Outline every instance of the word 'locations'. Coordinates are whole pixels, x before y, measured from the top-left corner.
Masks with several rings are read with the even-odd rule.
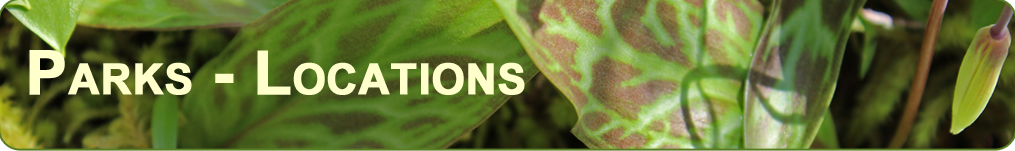
[[[419,72],[420,76],[415,81],[419,81],[419,95],[430,95],[430,87],[442,95],[454,95],[460,93],[464,86],[468,95],[477,95],[477,89],[481,89],[483,95],[494,95],[496,90],[507,95],[516,95],[521,93],[526,85],[523,78],[516,75],[524,72],[523,67],[516,63],[506,63],[500,66],[496,73],[493,63],[482,64],[486,70],[481,69],[479,64],[469,62],[465,68],[454,63],[445,63],[437,64],[433,69],[429,63],[390,63],[390,71],[397,70],[399,75],[398,86],[398,95],[409,95],[409,74],[411,69]],[[342,62],[332,65],[326,70],[316,63],[303,63],[296,67],[293,77],[293,86],[275,86],[269,85],[268,52],[263,50],[257,52],[257,69],[256,74],[257,95],[291,95],[291,91],[294,87],[298,93],[305,95],[315,95],[322,92],[326,87],[333,93],[339,95],[349,95],[359,88],[355,95],[367,95],[370,89],[377,89],[381,95],[391,95],[379,64],[375,63],[369,63],[361,82],[357,84],[350,82],[342,84],[335,81],[340,74],[352,75],[358,71],[350,64]],[[126,82],[131,76],[128,66],[122,63],[102,63],[101,94],[92,72],[91,67],[86,63],[79,63],[67,94],[72,95],[78,94],[80,89],[86,89],[88,93],[96,95],[112,95],[114,85],[122,95],[143,95],[146,83],[155,95],[165,95],[156,80],[155,75],[164,63],[152,63],[146,68],[145,64],[139,63],[134,64],[133,81],[134,87],[133,94]],[[63,55],[56,51],[50,50],[31,50],[29,59],[29,95],[40,95],[41,80],[56,78],[64,74],[65,64]],[[174,82],[164,84],[166,91],[173,95],[186,95],[191,89],[192,83],[190,78],[181,74],[191,72],[190,67],[183,63],[170,63],[165,70],[166,77]],[[232,83],[232,73],[222,74],[216,73],[214,78],[216,83]],[[42,69],[42,60],[52,60],[52,67],[48,69]],[[304,80],[305,77],[316,77],[315,80]],[[314,82],[310,87],[303,82]],[[445,79],[453,76],[453,81]],[[501,80],[493,78],[498,76]],[[497,81],[501,82],[495,85]]]

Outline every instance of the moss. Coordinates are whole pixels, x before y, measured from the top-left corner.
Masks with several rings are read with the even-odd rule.
[[[2,138],[4,143],[9,147],[17,149],[24,149],[39,148],[36,137],[32,135],[29,129],[26,128],[21,121],[23,114],[22,110],[19,108],[11,106],[11,103],[7,101],[7,97],[13,94],[13,89],[9,86],[5,85],[0,87],[0,138]]]

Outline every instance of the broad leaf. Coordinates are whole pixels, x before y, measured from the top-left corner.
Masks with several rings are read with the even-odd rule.
[[[32,31],[53,48],[62,53],[65,51],[65,47],[75,27],[75,22],[78,17],[78,9],[81,4],[82,0],[14,0],[11,5],[19,5],[22,7],[6,7],[8,11],[24,25]]]
[[[768,19],[753,59],[745,90],[747,94],[745,110],[745,148],[808,148],[815,137],[832,97],[839,74],[839,70],[850,26],[865,0],[818,1],[809,0],[774,0],[772,12]]]
[[[505,102],[508,97],[497,84],[493,95],[481,94],[487,89],[477,90],[478,95],[468,95],[466,85],[456,95],[443,95],[435,91],[433,79],[440,80],[445,88],[454,85],[455,77],[451,71],[446,71],[440,76],[434,76],[435,67],[443,63],[454,63],[460,66],[466,75],[480,74],[510,88],[524,87],[524,83],[538,72],[491,1],[452,0],[448,1],[293,0],[268,13],[256,21],[244,26],[224,52],[200,69],[194,79],[195,86],[184,99],[181,110],[187,120],[180,128],[180,146],[186,148],[414,148],[444,148],[483,121]],[[357,84],[352,94],[336,95],[328,85],[317,95],[304,95],[290,88],[291,95],[274,96],[256,95],[258,63],[266,64],[268,84],[272,86],[294,86],[294,76],[297,66],[306,62],[317,63],[325,72],[341,61],[349,64],[356,70],[351,74],[346,70],[338,71],[326,79],[340,88],[346,88],[348,83]],[[358,95],[370,63],[376,63],[391,95],[382,95],[378,88],[369,88],[367,95]],[[423,75],[419,69],[408,70],[406,86],[402,87],[399,70],[390,69],[392,63],[427,63],[429,67],[416,67],[429,70]],[[521,83],[508,82],[508,76],[498,72],[508,62],[518,63],[523,70],[510,71]],[[310,70],[303,72],[301,83],[308,87],[319,86],[315,81],[323,77]],[[216,73],[234,73],[234,84],[217,84],[212,81]],[[496,66],[492,73],[468,72],[468,63],[477,63],[481,69],[489,69],[483,64],[490,63]],[[259,56],[258,50],[266,50],[267,55]],[[268,62],[258,62],[259,57],[266,57]]]
[[[575,105],[580,119],[572,132],[589,147],[599,148],[741,148],[742,131],[741,90],[750,59],[761,24],[762,6],[757,1],[708,0],[617,1],[609,0],[496,0],[508,22],[538,67]]]
[[[90,0],[81,7],[81,15],[77,22],[82,25],[104,28],[119,29],[138,29],[151,30],[182,29],[241,26],[255,20],[288,0]]]

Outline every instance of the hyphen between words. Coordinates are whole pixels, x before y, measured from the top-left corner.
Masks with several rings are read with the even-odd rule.
[[[494,76],[499,77],[510,83],[515,83],[513,88],[506,83],[500,83],[496,89],[507,95],[516,95],[522,92],[525,86],[524,80],[516,75],[524,72],[522,67],[516,63],[506,63],[499,67],[499,76],[493,72],[493,63],[487,63],[483,72],[475,63],[468,63],[468,72],[482,74],[468,74],[466,78],[460,66],[453,63],[441,63],[435,67],[431,76],[428,63],[391,63],[389,67],[400,71],[399,90],[399,95],[408,95],[408,70],[419,70],[421,75],[421,95],[428,95],[431,81],[434,89],[441,95],[454,95],[460,92],[466,82],[469,95],[476,95],[476,84],[480,87],[485,95],[494,95]],[[349,63],[338,63],[331,66],[325,79],[325,73],[321,66],[314,63],[303,63],[296,68],[293,79],[295,90],[304,95],[314,95],[320,93],[326,85],[334,93],[338,95],[350,95],[357,85],[349,82],[342,88],[335,81],[336,75],[341,71],[350,74],[357,72]],[[31,50],[29,61],[30,95],[40,95],[40,85],[42,79],[51,79],[61,76],[65,67],[65,62],[62,54],[52,50]],[[111,95],[114,84],[123,95],[133,95],[125,83],[131,72],[127,65],[122,63],[102,63],[102,95]],[[257,51],[257,95],[290,95],[291,88],[287,86],[268,86],[268,54],[266,50]],[[135,95],[142,95],[146,83],[155,95],[164,95],[153,76],[163,63],[152,63],[146,70],[143,63],[136,63],[134,75]],[[165,84],[168,93],[174,95],[186,95],[191,89],[191,79],[178,73],[191,73],[190,69],[185,63],[170,63],[166,69],[166,73],[169,79],[182,84],[179,88],[172,83]],[[69,95],[76,95],[79,89],[87,89],[90,94],[100,95],[88,63],[80,63],[74,75],[73,81],[68,92]],[[369,89],[374,88],[379,89],[382,95],[390,95],[385,81],[377,63],[370,63],[359,87],[358,95],[366,95]],[[301,80],[305,72],[316,75],[316,84],[309,88],[305,87]],[[454,74],[456,81],[449,89],[441,81],[442,74],[447,74],[447,70]],[[42,70],[40,62],[44,59],[53,60],[53,67],[47,70]],[[119,70],[121,75],[111,75],[113,70]]]

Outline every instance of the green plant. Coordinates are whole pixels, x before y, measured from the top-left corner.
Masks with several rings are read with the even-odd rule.
[[[40,138],[41,144],[93,148],[442,148],[498,128],[480,125],[501,120],[491,116],[500,109],[506,117],[534,118],[516,121],[517,129],[547,127],[526,105],[504,105],[512,96],[500,93],[493,95],[440,95],[430,91],[426,81],[437,79],[445,85],[453,85],[454,77],[427,77],[423,74],[412,74],[401,80],[397,70],[384,68],[393,63],[428,63],[410,71],[431,70],[440,64],[520,63],[519,79],[530,89],[547,90],[527,93],[562,93],[551,100],[569,100],[574,110],[575,118],[551,117],[572,128],[570,133],[590,148],[794,148],[860,146],[849,141],[860,141],[892,116],[899,93],[910,92],[910,102],[892,144],[870,146],[903,146],[913,126],[913,146],[925,145],[948,104],[938,102],[941,90],[928,88],[930,102],[915,120],[925,84],[938,86],[934,79],[957,79],[928,75],[935,43],[924,41],[923,54],[890,51],[884,39],[907,41],[906,25],[878,26],[861,13],[867,0],[818,1],[814,0],[619,0],[448,0],[444,1],[304,0],[138,0],[60,0],[50,1],[14,0],[4,7],[47,45],[69,57],[67,64],[118,62],[131,63],[184,62],[193,66],[186,76],[194,80],[193,90],[185,96],[103,96],[93,95],[63,96],[72,78],[62,77],[43,83],[47,88],[41,96],[13,95],[14,108],[30,108],[25,122]],[[270,85],[292,85],[294,69],[306,61],[324,65],[347,63],[357,69],[380,65],[386,75],[375,80],[386,80],[392,95],[381,95],[369,88],[370,95],[309,95],[257,96],[253,80],[268,78]],[[3,46],[13,50],[0,51],[0,74],[17,89],[24,89],[23,50],[46,48],[41,46],[22,46],[16,24]],[[870,101],[861,102],[853,120],[831,108],[832,101],[851,96],[836,89],[856,77],[838,75],[854,70],[844,63],[858,53],[859,77],[871,83],[855,96]],[[899,6],[915,20],[941,21],[941,14],[924,15],[928,10],[943,12],[943,6],[915,1],[878,1],[873,3],[913,3]],[[369,71],[362,70],[325,78],[304,73],[299,82],[311,83],[321,78],[333,79],[337,83],[359,83]],[[992,73],[1002,75],[981,80],[1004,84],[1005,61],[994,61]],[[256,77],[261,50],[267,50],[269,76]],[[213,82],[216,73],[235,73],[236,84],[217,84]],[[1012,100],[1010,95],[978,97],[979,114],[990,99]],[[72,33],[94,36],[76,44],[71,38]],[[130,35],[152,34],[150,41],[138,40]],[[936,37],[938,25],[926,27],[932,37]],[[958,80],[968,78],[964,62]],[[1003,87],[975,92],[988,93],[1010,89]],[[907,91],[907,78],[913,78],[914,86]],[[521,135],[555,131],[548,128]],[[1011,123],[999,122],[1002,128],[1015,127]],[[404,91],[431,93],[399,95]],[[548,110],[561,111],[559,103]],[[543,145],[537,140],[524,144]],[[955,92],[965,87],[960,81]],[[979,56],[1001,58],[1008,55]],[[883,56],[903,56],[894,60]],[[855,31],[854,23],[864,28]],[[479,137],[476,144],[486,143]]]
[[[25,127],[22,122],[23,111],[17,108],[12,107],[6,98],[10,96],[13,90],[12,91],[9,85],[2,85],[0,88],[0,99],[0,117],[3,117],[0,123],[0,138],[2,138],[7,145],[17,148],[39,148],[36,138]]]

